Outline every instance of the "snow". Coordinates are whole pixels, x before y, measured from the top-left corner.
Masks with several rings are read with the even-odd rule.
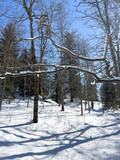
[[[96,80],[94,79],[95,80],[90,83],[91,85],[95,85],[96,84]]]
[[[51,100],[45,101],[47,102],[39,101],[39,123],[35,124],[32,123],[33,100],[31,98],[28,109],[27,106],[27,100],[23,101],[20,97],[9,104],[6,99],[4,100],[1,113],[0,114],[0,160],[74,160],[120,160],[120,111],[108,111],[103,114],[101,107],[101,103],[95,101],[95,109],[92,109],[90,114],[89,112],[84,110],[84,116],[81,116],[80,110],[80,106],[79,102],[75,102],[71,103],[69,101],[65,101],[65,111],[62,113],[61,108],[58,104]]]
[[[5,77],[0,77],[1,80],[5,79]]]

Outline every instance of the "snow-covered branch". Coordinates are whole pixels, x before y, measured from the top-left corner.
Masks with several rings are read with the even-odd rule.
[[[14,67],[8,67],[9,72],[6,72],[5,75],[0,74],[0,79],[3,80],[6,76],[13,77],[25,76],[30,75],[35,75],[48,74],[55,73],[60,71],[69,70],[77,70],[81,72],[88,73],[86,74],[90,74],[95,77],[94,78],[94,79],[96,83],[111,82],[116,82],[120,81],[120,77],[110,76],[112,77],[101,78],[93,71],[92,71],[85,69],[82,68],[77,66],[65,65],[58,65],[50,64],[46,64],[38,63],[40,64],[35,64],[25,65],[18,67],[12,68]],[[30,71],[34,68],[33,67],[37,68],[40,67],[50,67],[55,69],[47,70],[48,69],[42,70],[41,69],[34,71]],[[27,70],[27,67],[31,68],[31,70],[24,71],[17,71],[18,68],[22,70],[22,69],[24,70],[25,66]]]
[[[113,76],[112,78],[106,77],[108,78],[101,78],[98,76],[97,76],[95,72],[87,70],[88,69],[83,69],[79,67],[75,66],[65,65],[51,65],[53,64],[49,65],[43,64],[39,64],[39,66],[53,67],[56,69],[51,70],[47,71],[49,70],[32,71],[21,71],[17,73],[18,72],[7,72],[6,71],[5,76],[14,77],[16,77],[30,75],[34,75],[49,74],[54,73],[65,70],[76,70],[86,73],[93,75],[95,79],[94,79],[96,83],[111,82],[116,82],[120,81],[120,77],[117,77]],[[2,74],[0,74],[0,78],[1,80],[5,78]]]
[[[106,34],[105,43],[104,52],[102,56],[100,57],[88,57],[81,55],[75,53],[67,48],[60,45],[56,43],[54,39],[51,36],[51,34],[52,32],[49,24],[42,22],[40,18],[38,18],[35,16],[36,19],[39,20],[40,23],[42,27],[47,27],[49,31],[49,34],[47,35],[42,36],[38,36],[31,38],[25,38],[22,40],[31,40],[29,41],[39,39],[44,37],[45,38],[49,39],[55,47],[63,51],[64,54],[67,53],[78,59],[92,62],[99,62],[103,61],[106,66],[105,68],[106,72],[106,77],[107,77],[106,79],[102,79],[96,74],[97,73],[86,69],[84,69],[83,68],[76,66],[60,66],[52,65],[40,64],[37,66],[55,67],[53,68],[65,70],[72,69],[79,70],[79,71],[93,75],[95,78],[96,82],[100,82],[107,81],[107,78],[109,82],[110,81],[120,81],[119,77],[117,78],[115,78],[110,74],[111,70],[110,66],[109,61],[107,58],[107,54],[109,42],[109,38],[114,34],[109,35],[108,33]],[[30,67],[35,67],[32,65],[30,65]],[[48,73],[48,71],[45,71],[45,73]],[[41,74],[43,71],[40,72],[40,73]],[[54,70],[53,72],[55,72]],[[34,73],[35,75],[35,72]]]
[[[34,40],[39,39],[44,37],[50,40],[55,47],[73,56],[80,59],[88,61],[104,61],[105,60],[104,57],[105,56],[93,58],[89,57],[86,57],[75,53],[68,49],[64,47],[59,45],[56,43],[55,42],[51,37],[47,36],[36,36],[38,37],[30,38],[25,38],[22,40]]]
[[[61,65],[47,64],[49,65],[45,64],[37,64],[39,65],[35,64],[36,65],[32,64],[32,66],[40,66],[38,67],[43,66],[49,67],[53,67],[56,69],[50,70],[46,70],[32,71],[28,70],[30,71],[21,71],[19,72],[15,71],[15,69],[17,69],[18,68],[14,68],[14,71],[15,72],[7,72],[6,71],[5,76],[17,77],[16,76],[33,75],[42,74],[48,74],[56,72],[63,70],[76,70],[86,73],[90,74],[94,76],[97,81],[99,78],[95,73],[95,72],[87,70],[88,69],[84,69],[82,68],[77,66],[65,65]],[[0,77],[4,76],[2,74],[1,73]],[[24,69],[24,66],[23,67]],[[22,67],[21,68],[22,70]]]
[[[111,78],[107,77],[108,78],[101,78],[96,81],[96,83],[100,83],[109,82],[120,82],[120,77],[115,77]]]

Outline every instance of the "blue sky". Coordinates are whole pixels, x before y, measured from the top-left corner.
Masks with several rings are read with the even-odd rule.
[[[76,30],[83,35],[83,37],[87,38],[90,33],[92,33],[92,31],[88,28],[87,24],[86,26],[82,20],[81,21],[76,18],[78,15],[79,17],[79,13],[76,13],[75,10],[75,6],[76,2],[75,4],[74,0],[66,0],[67,2],[66,1],[66,6],[69,11],[69,18],[72,24],[71,27],[71,29]],[[3,8],[4,8],[4,6],[9,5],[10,2],[10,6],[11,5],[15,5],[15,3],[11,3],[12,2],[14,1],[11,0],[0,0],[0,9]],[[58,1],[60,0],[56,0]]]
[[[74,0],[68,0],[67,3],[67,5],[66,5],[70,13],[70,20],[71,18],[73,22],[72,25],[72,29],[77,30],[79,30],[77,31],[83,35],[83,37],[87,38],[88,36],[92,34],[92,29],[90,29],[88,25],[83,22],[85,21],[78,19],[78,18],[80,14],[81,13],[78,13],[74,10],[76,10],[75,5],[76,7],[76,2],[75,4]]]

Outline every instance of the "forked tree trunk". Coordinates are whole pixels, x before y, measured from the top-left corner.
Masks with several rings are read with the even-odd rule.
[[[34,76],[34,107],[33,111],[34,109],[33,118],[33,123],[37,123],[38,121],[38,93],[39,95],[38,90],[39,86],[38,85],[38,77],[36,76]],[[23,0],[22,3],[22,4],[24,7],[26,11],[29,18],[30,24],[30,34],[32,39],[34,36],[33,23],[32,8],[35,2],[35,0],[31,0],[30,3],[30,7],[27,6],[27,1]],[[31,40],[31,54],[30,52],[31,56],[30,54],[31,58],[31,64],[36,64],[35,48],[34,41],[35,40]]]

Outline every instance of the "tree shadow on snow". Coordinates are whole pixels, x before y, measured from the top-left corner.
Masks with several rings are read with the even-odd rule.
[[[7,128],[14,128],[18,127],[25,126],[32,124],[32,121],[30,121],[25,123],[14,125],[9,125],[0,127],[0,129]]]
[[[3,160],[12,159],[18,158],[20,159],[24,157],[35,156],[53,156],[60,152],[65,150],[68,149],[75,147],[79,145],[87,143],[95,140],[107,138],[114,136],[120,135],[120,131],[117,131],[112,134],[106,134],[101,136],[91,137],[83,137],[83,134],[87,131],[92,128],[101,127],[99,126],[92,125],[88,125],[83,129],[78,130],[74,131],[71,131],[63,133],[52,134],[48,132],[46,133],[49,135],[45,136],[41,136],[37,138],[28,139],[28,138],[18,142],[11,142],[5,141],[7,142],[2,142],[0,145],[3,146],[9,146],[17,144],[18,145],[28,144],[32,142],[44,141],[49,141],[49,144],[47,146],[45,145],[42,147],[48,147],[48,148],[52,147],[53,149],[46,149],[46,151],[36,152],[31,152],[16,154],[8,156],[0,157]],[[105,126],[106,127],[110,127],[114,125],[120,124],[120,122]],[[59,144],[55,144],[51,143],[54,142],[52,141],[59,142]],[[84,153],[82,151],[78,151],[82,154]],[[26,124],[21,124],[20,126],[24,125],[28,125]],[[67,143],[65,142],[67,139]],[[20,137],[23,138],[25,137]],[[16,126],[18,126],[17,124]],[[9,125],[8,127],[10,127]],[[103,127],[104,129],[104,126]],[[73,138],[70,138],[71,137]],[[53,147],[54,145],[54,148]]]

